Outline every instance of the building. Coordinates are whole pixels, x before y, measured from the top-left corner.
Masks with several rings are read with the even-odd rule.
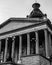
[[[51,63],[52,53],[52,26],[50,20],[48,19],[46,14],[43,14],[41,10],[39,9],[40,5],[39,3],[35,3],[31,6],[33,7],[33,11],[29,14],[31,15],[29,15],[25,18],[11,18],[6,21],[2,24],[1,23],[0,30],[0,64],[3,65],[1,64],[6,65],[17,64],[32,65],[51,65],[52,61]]]

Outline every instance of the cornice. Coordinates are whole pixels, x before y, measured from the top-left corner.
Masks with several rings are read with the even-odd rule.
[[[0,29],[6,25],[11,22],[17,22],[22,23],[20,22],[32,23],[44,22],[46,22],[48,19],[43,20],[45,19],[33,18],[10,18],[4,22],[0,25]]]

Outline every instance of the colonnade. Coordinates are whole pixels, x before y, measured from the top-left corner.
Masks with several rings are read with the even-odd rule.
[[[46,55],[47,59],[49,57],[48,44],[48,35],[47,30],[44,30],[45,38],[45,45]],[[19,61],[21,59],[22,51],[22,35],[19,35]],[[36,39],[36,54],[39,54],[39,42],[38,31],[35,31]],[[30,55],[30,36],[28,32],[27,35],[27,55]],[[5,48],[4,59],[4,63],[6,60],[7,51],[8,43],[8,38],[4,39],[6,40],[5,44]],[[11,55],[13,59],[14,53],[14,48],[15,40],[15,36],[13,36],[12,39],[13,40],[12,45],[12,52]],[[0,41],[0,53],[1,51],[1,39]],[[51,35],[49,35],[49,40],[51,40]],[[51,45],[51,42],[50,43]]]

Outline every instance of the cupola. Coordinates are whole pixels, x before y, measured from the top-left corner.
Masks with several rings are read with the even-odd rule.
[[[33,9],[29,16],[27,17],[32,18],[42,18],[46,15],[44,14],[43,14],[41,10],[38,8],[40,8],[40,4],[39,3],[35,3],[32,5]]]

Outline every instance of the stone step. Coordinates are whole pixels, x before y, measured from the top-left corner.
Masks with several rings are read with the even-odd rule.
[[[23,65],[21,64],[17,64],[13,62],[2,62],[4,63],[0,63],[0,65]]]

